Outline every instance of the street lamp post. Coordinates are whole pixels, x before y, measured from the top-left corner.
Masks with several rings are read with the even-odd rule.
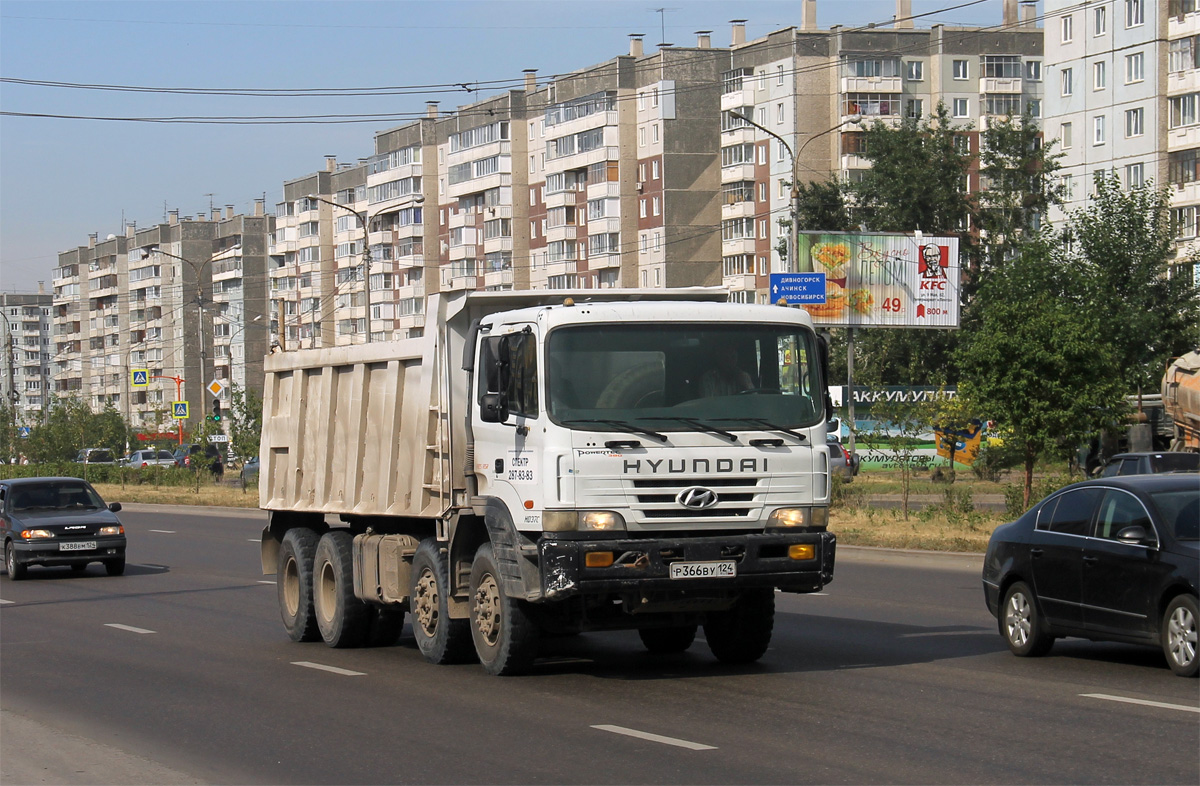
[[[831,133],[846,125],[856,125],[862,121],[862,115],[851,115],[836,125],[810,137],[793,153],[791,146],[783,137],[740,113],[731,111],[732,115],[779,141],[788,153],[792,163],[792,178],[791,193],[792,217],[789,235],[788,264],[789,272],[799,272],[798,247],[798,229],[800,209],[799,166],[800,157],[807,145],[817,138]]]
[[[205,360],[206,356],[204,346],[204,309],[205,301],[200,276],[205,267],[209,266],[216,258],[230,249],[225,249],[211,256],[198,266],[191,260],[164,250],[157,246],[153,246],[150,251],[142,251],[145,256],[155,252],[160,254],[183,262],[193,269],[196,276],[196,293],[193,301],[197,307],[198,324],[197,322],[200,350],[200,372],[201,386],[205,377]],[[204,393],[201,393],[201,401]]]
[[[365,210],[361,212],[315,194],[308,194],[308,199],[325,203],[334,207],[343,209],[353,214],[356,218],[362,230],[363,238],[363,266],[366,325],[366,334],[365,343],[371,343],[372,339],[371,324],[370,266],[372,261],[370,250],[368,216]]]

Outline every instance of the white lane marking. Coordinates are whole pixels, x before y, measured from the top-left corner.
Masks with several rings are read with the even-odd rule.
[[[365,676],[365,673],[361,672],[347,670],[331,666],[310,662],[300,661],[302,662],[292,662],[293,665],[325,671],[344,676]]]
[[[957,636],[969,634],[977,634],[994,635],[995,631],[991,629],[981,629],[979,630],[941,631],[923,632],[903,634],[899,638],[917,638],[930,637]]]
[[[1159,702],[1102,694],[1079,694],[1083,697],[1161,708],[1177,710],[1196,713],[1200,713],[1200,707],[1181,705]]]
[[[11,604],[15,602],[13,601],[4,599],[0,599],[0,605]]]
[[[717,747],[680,739],[658,735],[614,725],[593,725],[591,728],[660,743],[693,750],[713,750]]]
[[[176,531],[162,530],[152,529],[148,531],[154,533],[169,534],[176,534]]]
[[[256,583],[262,584],[275,585],[276,583],[275,581],[261,580],[260,580]]]
[[[115,623],[106,623],[105,626],[117,629],[140,634],[152,634],[156,631]]]

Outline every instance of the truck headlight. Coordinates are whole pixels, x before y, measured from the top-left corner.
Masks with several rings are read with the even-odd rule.
[[[572,531],[593,532],[626,531],[626,525],[622,516],[618,513],[610,511],[545,511],[542,518],[544,531],[553,532],[568,532]]]
[[[777,509],[771,513],[767,523],[767,530],[792,530],[800,528],[815,528],[824,529],[828,523],[828,507],[806,507],[784,508]]]

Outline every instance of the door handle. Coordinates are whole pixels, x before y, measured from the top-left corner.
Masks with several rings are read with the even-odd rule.
[[[1043,549],[1034,548],[1030,550],[1031,557],[1035,558],[1039,558],[1044,554]]]
[[[1098,563],[1098,557],[1090,556],[1084,556],[1082,561],[1086,564],[1090,565]]]

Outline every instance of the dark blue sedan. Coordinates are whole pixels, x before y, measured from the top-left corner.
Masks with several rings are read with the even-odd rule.
[[[3,540],[6,571],[10,580],[23,579],[30,565],[53,566],[69,566],[80,573],[92,562],[102,562],[110,576],[123,575],[126,558],[126,538],[123,526],[115,514],[122,508],[119,502],[107,506],[90,484],[79,478],[54,477],[50,478],[20,478],[0,481],[0,536]]]
[[[1104,478],[1071,485],[1044,498],[1016,521],[998,527],[991,536],[982,574],[986,603],[1011,651],[1020,657],[1047,654],[1056,638],[1071,636],[1097,640],[1119,641],[1161,647],[1172,669],[1181,676],[1197,676],[1197,596],[1200,585],[1200,477],[1195,472]]]

